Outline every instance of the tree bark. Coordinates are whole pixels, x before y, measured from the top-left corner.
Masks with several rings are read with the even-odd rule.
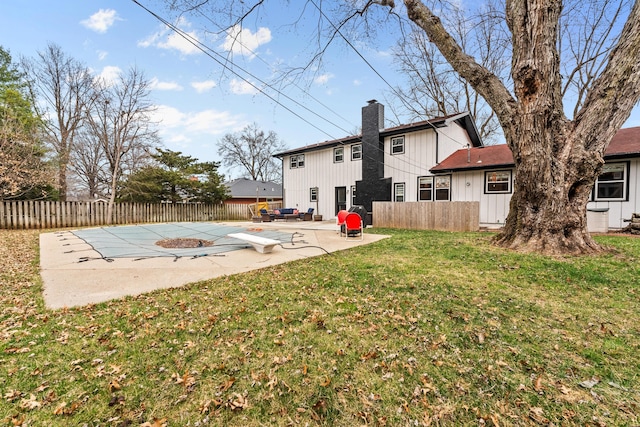
[[[514,191],[504,229],[495,241],[499,245],[514,249],[552,254],[582,254],[599,252],[601,248],[592,238],[587,230],[586,207],[591,190],[604,162],[603,157],[609,142],[627,118],[640,97],[640,8],[636,1],[621,35],[620,40],[610,56],[608,65],[589,90],[583,107],[573,121],[566,119],[563,109],[559,55],[557,51],[558,21],[562,8],[562,1],[534,0],[506,0],[506,20],[512,34],[512,60],[513,96],[501,81],[464,52],[442,25],[438,17],[419,0],[404,0],[409,18],[422,28],[455,70],[485,98],[497,114],[515,162]]]

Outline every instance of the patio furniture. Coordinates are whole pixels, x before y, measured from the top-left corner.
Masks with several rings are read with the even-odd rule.
[[[275,214],[271,214],[265,209],[260,209],[261,221],[264,222],[270,222],[274,220],[275,216]]]
[[[299,216],[301,220],[306,221],[311,221],[313,217],[314,208],[309,208],[307,212],[300,213]]]
[[[344,225],[345,229],[346,240],[348,240],[350,235],[354,237],[358,235],[360,236],[360,240],[363,240],[363,222],[361,217],[359,214],[352,212],[353,213],[348,213],[345,219]]]
[[[349,212],[345,210],[340,210],[337,214],[337,224],[339,228],[340,234],[341,237],[344,227],[345,219]]]

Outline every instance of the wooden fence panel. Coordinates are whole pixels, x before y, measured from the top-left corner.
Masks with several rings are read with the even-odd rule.
[[[373,226],[384,228],[396,228],[426,230],[459,231],[479,231],[479,202],[373,202]]]
[[[37,229],[96,226],[107,225],[107,203],[77,202],[28,201],[0,201],[0,229]],[[247,204],[226,204],[222,205],[145,203],[119,203],[114,205],[111,224],[126,224],[168,222],[191,222],[206,221],[247,220],[251,218],[251,214]]]

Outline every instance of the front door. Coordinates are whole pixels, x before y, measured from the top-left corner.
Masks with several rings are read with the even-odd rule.
[[[335,199],[336,213],[341,210],[346,210],[347,203],[346,202],[347,197],[346,192],[346,187],[335,187]]]

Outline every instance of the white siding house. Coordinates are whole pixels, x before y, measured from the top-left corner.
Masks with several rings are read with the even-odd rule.
[[[310,207],[325,219],[334,218],[339,210],[358,205],[372,212],[372,201],[419,201],[450,200],[451,176],[435,175],[429,170],[459,149],[467,146],[478,147],[482,145],[472,118],[467,112],[391,128],[384,128],[384,107],[373,99],[362,110],[362,134],[306,146],[276,154],[282,160],[283,174],[283,206],[305,211]]]
[[[513,178],[514,164],[511,152],[506,145],[497,145],[459,150],[431,169],[432,174],[450,174],[452,182],[451,201],[478,201],[480,205],[480,226],[490,228],[498,228],[503,225],[509,210],[509,205],[513,189]],[[612,140],[605,153],[605,163],[602,173],[597,181],[586,209],[591,212],[602,211],[607,218],[606,228],[611,229],[625,228],[627,220],[631,218],[632,214],[640,212],[640,127],[619,130]],[[595,230],[589,222],[590,216],[588,211],[588,228]]]

